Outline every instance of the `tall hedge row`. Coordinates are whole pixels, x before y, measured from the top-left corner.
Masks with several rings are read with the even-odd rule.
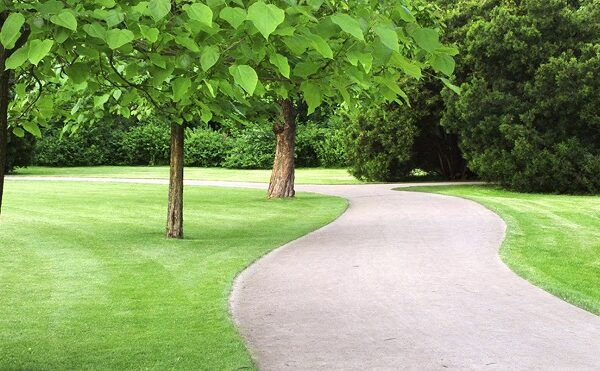
[[[167,165],[169,160],[169,126],[159,122],[131,123],[115,119],[97,125],[80,127],[80,132],[61,134],[60,127],[52,127],[46,130],[34,146],[30,144],[29,153],[33,152],[33,159],[24,160],[15,165],[21,166],[31,163],[43,166],[86,166],[109,165]],[[269,169],[272,165],[275,148],[274,135],[268,123],[243,127],[224,127],[214,128],[202,126],[186,128],[185,162],[187,166],[206,167],[221,167],[251,169]],[[309,122],[299,125],[297,140],[297,166],[302,167],[346,167],[344,143],[336,137],[337,131]]]

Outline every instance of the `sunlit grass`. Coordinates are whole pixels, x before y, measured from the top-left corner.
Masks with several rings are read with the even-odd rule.
[[[166,179],[169,175],[169,167],[103,166],[96,167],[73,167],[69,168],[31,167],[18,169],[17,174],[35,176],[64,176],[87,177],[115,177],[138,178],[157,178]],[[185,173],[186,179],[195,180],[226,181],[253,182],[269,182],[271,170],[245,170],[214,168],[186,168]],[[296,170],[296,183],[301,184],[360,184],[361,182],[349,174],[347,170],[343,169],[307,168]]]
[[[151,185],[7,181],[4,210],[0,220],[0,370],[40,370],[129,369],[234,370],[254,367],[228,315],[228,295],[232,281],[238,272],[268,251],[330,222],[346,208],[346,202],[341,199],[310,194],[299,194],[297,199],[267,201],[263,191],[196,187],[186,188],[185,241],[170,241],[162,238],[166,212],[166,187]]]

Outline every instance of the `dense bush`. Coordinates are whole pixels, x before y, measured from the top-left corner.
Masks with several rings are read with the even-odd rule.
[[[418,129],[411,123],[401,120],[400,110],[393,104],[386,107],[373,107],[368,109],[358,118],[349,121],[347,142],[347,155],[350,166],[350,172],[359,179],[375,181],[397,181],[409,175],[412,168],[410,162],[414,140]]]
[[[315,144],[319,164],[321,167],[336,168],[342,168],[348,166],[347,152],[346,147],[348,130],[346,126],[348,120],[344,117],[335,115],[329,118],[327,128],[322,130],[320,138]]]
[[[196,128],[186,130],[185,143],[185,162],[186,166],[205,167],[218,167],[222,166],[228,153],[230,144],[228,138],[224,133],[213,130],[209,128]]]
[[[312,122],[308,122],[304,123],[300,123],[297,128],[296,141],[296,146],[295,150],[296,154],[296,167],[318,167],[320,164],[318,152],[318,144],[322,138],[325,130]]]
[[[131,122],[114,120],[93,125],[81,127],[77,133],[61,135],[61,128],[57,125],[45,131],[43,137],[38,141],[34,163],[45,166],[144,165],[165,165],[169,163],[170,130],[167,124],[153,121],[145,122]],[[206,167],[221,167],[249,169],[268,169],[272,166],[275,149],[275,138],[270,123],[262,122],[243,127],[227,124],[214,128],[203,126],[186,128],[185,147],[185,162],[187,166]],[[319,124],[312,122],[303,122],[298,124],[296,155],[297,166],[302,167],[326,166],[331,167],[344,167],[346,163],[344,144],[345,129],[340,126],[329,127],[329,123]]]
[[[10,133],[8,137],[7,154],[7,161],[5,165],[5,171],[9,173],[18,167],[24,167],[29,165],[32,163],[33,159],[35,145],[35,141],[33,137],[28,135],[23,138],[16,137],[14,134]]]
[[[100,124],[80,127],[76,133],[61,135],[62,130],[57,125],[44,130],[42,138],[38,140],[36,145],[34,163],[39,165],[50,166],[90,166],[110,164],[124,164],[127,160],[122,150],[121,143],[122,137],[127,129],[127,123],[117,119],[112,119]]]
[[[460,135],[461,143],[471,169],[484,179],[498,182],[509,188],[521,191],[573,193],[600,193],[600,111],[598,107],[600,100],[600,6],[597,0],[568,1],[564,0],[529,0],[517,2],[461,0],[458,4],[450,1],[448,21],[450,32],[449,37],[461,44],[459,48],[465,52],[459,63],[459,78],[462,82],[462,95],[446,95],[442,124]]]
[[[232,137],[229,150],[222,166],[229,168],[250,169],[267,169],[272,168],[275,150],[275,137],[270,125],[265,124],[261,125],[258,124],[244,129],[237,129],[232,131]]]
[[[151,122],[133,127],[124,134],[120,143],[121,149],[125,156],[125,163],[129,165],[165,165],[169,164],[170,145],[170,126],[162,122],[150,121]]]

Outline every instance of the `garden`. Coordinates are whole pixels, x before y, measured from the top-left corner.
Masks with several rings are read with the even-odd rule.
[[[264,369],[400,369],[428,363],[431,367],[480,368],[492,363],[504,368],[600,368],[592,347],[600,340],[600,1],[394,0],[373,1],[303,0],[119,1],[31,0],[0,3],[0,369],[192,369],[215,370]]]

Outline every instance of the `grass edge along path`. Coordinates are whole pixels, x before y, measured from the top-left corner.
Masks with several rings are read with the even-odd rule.
[[[531,283],[568,302],[600,316],[600,196],[582,196],[526,194],[507,191],[491,186],[474,186],[437,186],[398,188],[397,191],[413,191],[434,193],[465,198],[477,202],[499,215],[507,225],[507,234],[499,253],[502,260],[511,270]]]
[[[117,178],[168,179],[169,171],[168,166],[107,166],[85,167],[46,167],[33,166],[29,167],[16,169],[15,175],[32,176],[88,177]],[[271,170],[252,170],[217,168],[207,168],[185,167],[185,178],[189,180],[220,181],[227,181],[268,183],[271,175]],[[362,184],[363,182],[350,175],[346,169],[308,168],[297,168],[296,173],[296,184]]]
[[[253,364],[229,314],[229,294],[233,280],[239,272],[268,252],[321,227],[336,219],[348,207],[345,199],[301,192],[295,200],[267,200],[262,190],[233,189],[209,187],[186,187],[186,239],[182,241],[166,240],[163,236],[166,187],[157,185],[8,181],[6,188],[6,202],[0,225],[0,369],[187,369],[220,370],[253,369]]]

